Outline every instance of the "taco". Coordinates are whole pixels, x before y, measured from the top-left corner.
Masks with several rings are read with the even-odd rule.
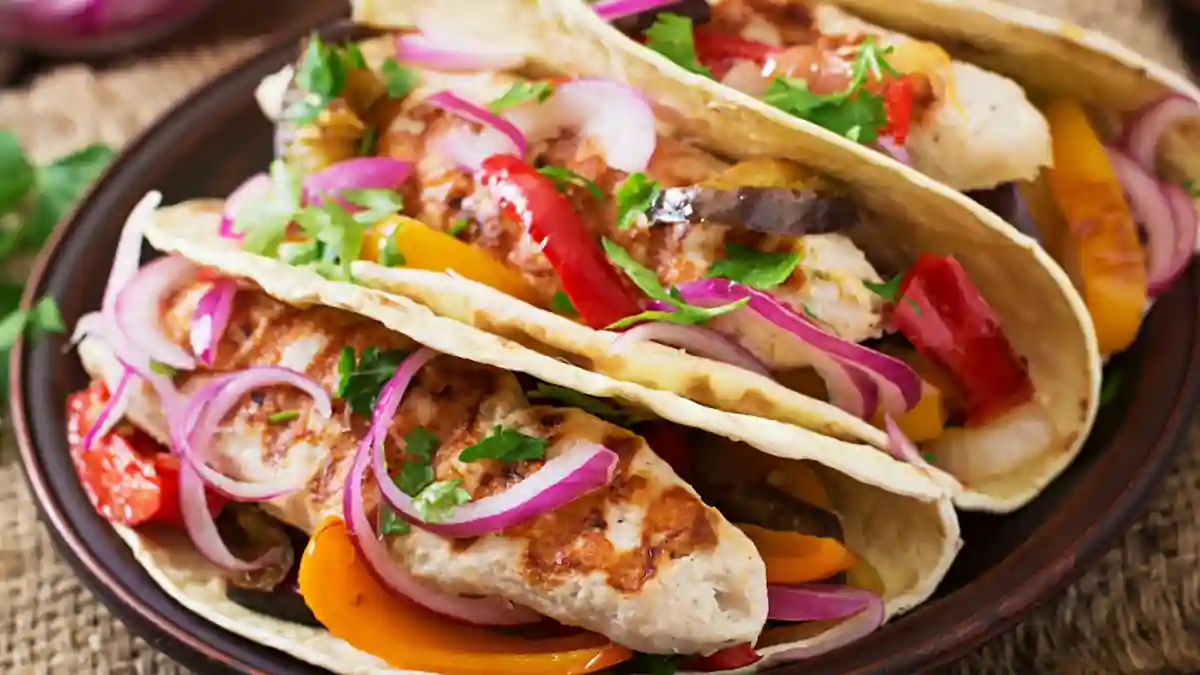
[[[208,226],[222,204],[205,200],[159,209],[154,193],[136,208],[122,234],[101,311],[81,318],[76,330],[81,360],[94,383],[68,400],[69,437],[80,479],[98,511],[111,520],[155,581],[185,606],[223,627],[335,672],[585,673],[628,662],[638,651],[708,670],[753,667],[811,656],[854,641],[931,594],[962,543],[949,498],[922,472],[864,447],[843,443],[797,427],[709,409],[671,394],[611,380],[441,317],[410,301],[244,251]],[[166,256],[138,267],[143,235]]]
[[[647,0],[498,2],[461,14],[462,3],[364,0],[356,4],[356,19],[395,29],[419,28],[429,37],[399,39],[402,53],[433,40],[461,59],[481,44],[510,52],[541,67],[583,75],[621,78],[692,121],[702,134],[721,135],[728,106],[825,140],[827,150],[886,164],[890,155],[947,187],[963,191],[1042,244],[1071,277],[1091,311],[1102,354],[1120,353],[1134,341],[1149,303],[1183,273],[1198,245],[1194,180],[1199,179],[1200,91],[1188,80],[1099,34],[1059,20],[989,0]]]
[[[1071,461],[1095,418],[1100,370],[1096,345],[1081,300],[1059,268],[1028,240],[1014,238],[982,209],[941,197],[925,179],[838,154],[810,134],[740,113],[724,121],[719,138],[690,133],[629,86],[614,81],[496,70],[503,55],[476,57],[473,71],[447,72],[397,60],[393,41],[379,39],[337,48],[312,39],[294,74],[285,72],[260,88],[261,99],[278,119],[279,162],[235,192],[210,225],[248,250],[415,299],[441,314],[617,379],[674,392],[712,407],[792,423],[830,436],[897,452],[953,491],[962,507],[1007,510],[1025,503]],[[805,163],[771,154],[783,147],[807,149]]]

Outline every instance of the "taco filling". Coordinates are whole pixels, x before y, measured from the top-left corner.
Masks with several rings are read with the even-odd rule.
[[[849,544],[826,469],[812,462],[769,457],[748,445],[680,426],[640,409],[436,352],[375,321],[341,309],[291,306],[271,297],[249,280],[230,277],[174,254],[138,267],[144,222],[155,203],[140,204],[123,233],[101,311],[81,318],[76,330],[80,356],[94,381],[67,401],[69,442],[80,480],[97,511],[116,524],[149,532],[178,531],[225,577],[226,598],[257,613],[321,629],[396,667],[442,673],[585,673],[648,657],[698,670],[720,670],[753,664],[761,658],[753,646],[787,643],[800,623],[843,621],[838,631],[787,652],[789,660],[815,655],[867,635],[884,621],[884,582],[869,562]]]
[[[789,161],[761,159],[732,163],[669,133],[641,93],[617,82],[592,79],[528,80],[493,72],[450,73],[418,68],[388,56],[373,70],[357,45],[341,49],[313,40],[292,81],[280,125],[282,158],[267,175],[255,176],[226,203],[225,234],[249,249],[344,279],[353,260],[457,274],[598,329],[624,332],[611,346],[618,351],[640,341],[655,341],[738,366],[830,403],[888,433],[894,455],[926,467],[914,444],[941,439],[956,450],[932,461],[965,482],[1008,471],[1024,454],[982,444],[991,459],[965,461],[952,438],[968,429],[1015,422],[1035,453],[1055,438],[1053,426],[1040,412],[1027,367],[1006,336],[1002,323],[954,257],[925,254],[907,269],[878,266],[856,245],[856,237],[887,226],[868,218],[840,186]],[[341,71],[342,89],[318,96],[306,88],[321,68]],[[298,121],[296,113],[315,100],[322,106]]]

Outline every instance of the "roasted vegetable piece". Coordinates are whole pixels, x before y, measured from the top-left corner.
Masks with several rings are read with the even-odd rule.
[[[1143,251],[1138,236],[1138,228],[1124,196],[1124,190],[1108,159],[1106,151],[1081,106],[1070,99],[1051,102],[1044,111],[1052,133],[1054,166],[1047,170],[1047,180],[1058,207],[1067,224],[1061,263],[1080,289],[1094,322],[1101,353],[1108,354],[1123,351],[1136,337],[1148,299],[1148,285]]]
[[[323,522],[305,550],[300,567],[299,583],[302,595],[318,620],[335,636],[368,653],[378,656],[394,667],[455,675],[574,675],[598,671],[628,660],[633,653],[592,632],[545,639],[526,639],[459,622],[431,613],[389,593],[376,582],[359,558],[343,522],[334,518]]]
[[[810,536],[794,532],[777,531],[750,524],[738,524],[739,529],[749,536],[762,556],[767,567],[767,583],[772,584],[793,584],[820,581],[849,570],[857,561],[856,557],[836,539]]]

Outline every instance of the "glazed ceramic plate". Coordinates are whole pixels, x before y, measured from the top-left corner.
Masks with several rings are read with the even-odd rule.
[[[1106,404],[1087,447],[1073,466],[1033,503],[1017,513],[1001,517],[971,514],[963,516],[965,549],[935,597],[914,612],[896,620],[852,647],[773,672],[813,675],[919,672],[954,660],[1005,629],[1079,575],[1132,521],[1183,443],[1200,384],[1199,335],[1200,275],[1194,265],[1176,287],[1158,301],[1136,346],[1111,366],[1120,370],[1122,384],[1115,399]],[[226,195],[249,175],[266,167],[271,157],[272,129],[256,108],[252,93],[259,80],[295,58],[299,35],[282,36],[276,46],[225,74],[169,113],[127,150],[58,233],[28,285],[28,299],[49,293],[58,299],[68,324],[98,307],[124,216],[148,190],[162,190],[167,203],[194,198]],[[64,431],[64,398],[87,382],[75,356],[65,354],[62,336],[15,348],[12,366],[13,417],[29,482],[58,548],[97,595],[135,631],[175,659],[200,672],[295,674],[321,672],[286,655],[236,636],[183,609],[160,590],[139,567],[107,523],[94,513],[73,472]],[[324,30],[329,39],[344,38],[353,31],[345,24],[331,24]]]

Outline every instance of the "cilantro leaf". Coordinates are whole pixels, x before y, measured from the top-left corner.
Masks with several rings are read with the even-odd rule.
[[[579,314],[573,303],[563,290],[559,290],[553,296],[550,303],[550,307],[551,311],[564,316],[573,317]]]
[[[30,313],[25,310],[20,310],[11,312],[0,321],[0,351],[5,352],[11,349],[19,337],[27,330],[30,325]]]
[[[594,197],[599,200],[604,200],[604,195],[600,188],[592,181],[581,176],[571,170],[564,167],[552,165],[546,165],[538,168],[538,172],[552,181],[560,192],[565,192],[568,185],[573,185],[585,188]]]
[[[0,131],[0,216],[13,211],[33,188],[35,181],[35,171],[33,166],[25,155],[15,135],[8,131]]]
[[[661,185],[656,181],[649,179],[644,173],[636,172],[628,175],[615,191],[615,199],[617,207],[617,220],[618,228],[623,230],[629,228],[634,222],[639,214],[647,213],[658,199],[662,191]]]
[[[396,238],[397,233],[394,231],[387,235],[383,247],[380,252],[379,263],[385,267],[393,267],[405,265],[407,261],[403,253],[399,250]]]
[[[354,219],[360,223],[370,225],[397,213],[402,210],[404,205],[402,195],[392,190],[384,189],[347,189],[338,193],[346,202],[365,209],[353,214]]]
[[[460,460],[466,462],[478,461],[482,459],[495,459],[504,462],[514,462],[544,458],[548,440],[541,438],[533,437],[516,430],[506,428],[497,424],[486,438],[463,449],[458,456]]]
[[[420,78],[415,71],[400,64],[394,58],[389,57],[381,64],[380,72],[389,97],[395,99],[403,98],[416,88]]]
[[[539,103],[545,102],[554,92],[554,85],[546,81],[525,81],[515,83],[503,94],[489,104],[488,108],[494,113],[498,113],[506,109],[518,106],[531,101],[535,101]]]
[[[462,479],[455,479],[435,482],[429,485],[414,497],[414,506],[422,520],[429,522],[440,522],[450,515],[455,507],[465,504],[470,501],[470,494],[462,487]]]
[[[365,57],[357,44],[352,42],[347,44],[342,48],[343,62],[348,69],[366,69],[368,66]]]
[[[725,258],[714,262],[706,276],[726,278],[762,290],[769,290],[785,282],[792,274],[801,259],[801,253],[773,253],[759,251],[751,247],[735,244],[728,244],[725,249]]]
[[[275,424],[292,421],[299,418],[300,414],[299,410],[286,410],[270,415],[268,418],[268,423]]]
[[[448,235],[456,237],[469,228],[471,224],[471,220],[466,217],[462,217],[454,223],[451,226],[448,231]]]
[[[410,496],[415,496],[435,481],[435,474],[430,461],[408,460],[402,464],[400,471],[394,481],[401,490]]]
[[[308,234],[321,244],[321,256],[317,270],[322,275],[336,279],[350,279],[350,264],[361,257],[366,225],[351,214],[334,199],[325,198],[320,205],[313,204],[307,206],[295,213],[294,218]]]
[[[851,68],[852,78],[845,90],[826,95],[813,93],[804,79],[775,78],[771,81],[763,97],[765,102],[799,118],[807,120],[854,141],[865,144],[875,142],[879,131],[887,122],[886,108],[882,97],[862,87],[869,78],[880,82],[885,73],[894,76],[900,75],[883,58],[893,49],[881,47],[873,37],[868,37],[858,48],[855,60]]]
[[[381,504],[379,508],[379,513],[378,532],[380,537],[387,536],[409,534],[411,531],[411,525],[397,514],[391,507],[386,504]]]
[[[422,426],[418,426],[404,436],[405,447],[404,452],[408,455],[412,455],[429,462],[440,445],[438,437],[431,431]]]
[[[1109,367],[1102,377],[1102,383],[1099,401],[1099,406],[1104,407],[1115,401],[1124,382],[1125,376],[1125,370],[1115,367]]]
[[[354,348],[345,345],[340,351],[338,363],[338,380],[335,390],[336,397],[346,401],[353,412],[368,417],[372,414],[379,394],[383,387],[391,378],[406,356],[404,352],[397,350],[381,350],[376,346],[364,348],[356,363]]]
[[[30,250],[40,248],[56,226],[67,214],[98,175],[114,156],[113,150],[104,144],[94,144],[67,155],[37,169],[35,173],[35,185],[37,193],[32,209],[25,218],[20,239],[20,247]]]
[[[647,48],[659,53],[681,67],[693,73],[716,79],[710,70],[698,61],[696,51],[693,30],[693,23],[690,18],[669,12],[661,12],[657,17],[653,25],[644,32]]]
[[[654,419],[655,416],[645,411],[633,409],[626,409],[613,405],[605,400],[589,396],[565,387],[540,382],[535,389],[527,393],[528,398],[555,401],[565,406],[576,408],[606,420],[622,426],[627,426]]]
[[[350,56],[324,43],[315,31],[309,39],[295,76],[297,86],[307,94],[304,98],[292,104],[284,114],[285,118],[298,122],[309,122],[319,113],[326,108],[331,101],[343,92],[346,86],[348,72],[362,55],[356,48]]]
[[[606,327],[609,330],[621,328],[643,321],[667,321],[683,324],[701,324],[711,319],[735,310],[748,303],[749,296],[721,306],[709,308],[690,305],[667,292],[653,272],[639,263],[624,249],[607,238],[603,238],[602,244],[608,258],[619,268],[651,299],[664,302],[673,307],[675,311],[653,310],[622,319]]]
[[[240,210],[233,224],[233,229],[245,235],[243,248],[250,252],[273,257],[284,240],[290,223],[295,219],[301,207],[301,178],[299,173],[277,159],[271,166],[272,190],[262,198],[248,201]]]
[[[891,280],[884,283],[878,283],[867,280],[862,281],[863,285],[869,290],[873,292],[889,303],[896,304],[902,300],[909,303],[915,314],[919,315],[920,308],[914,299],[906,297],[899,297],[900,292],[899,288],[904,274],[897,274]]]

